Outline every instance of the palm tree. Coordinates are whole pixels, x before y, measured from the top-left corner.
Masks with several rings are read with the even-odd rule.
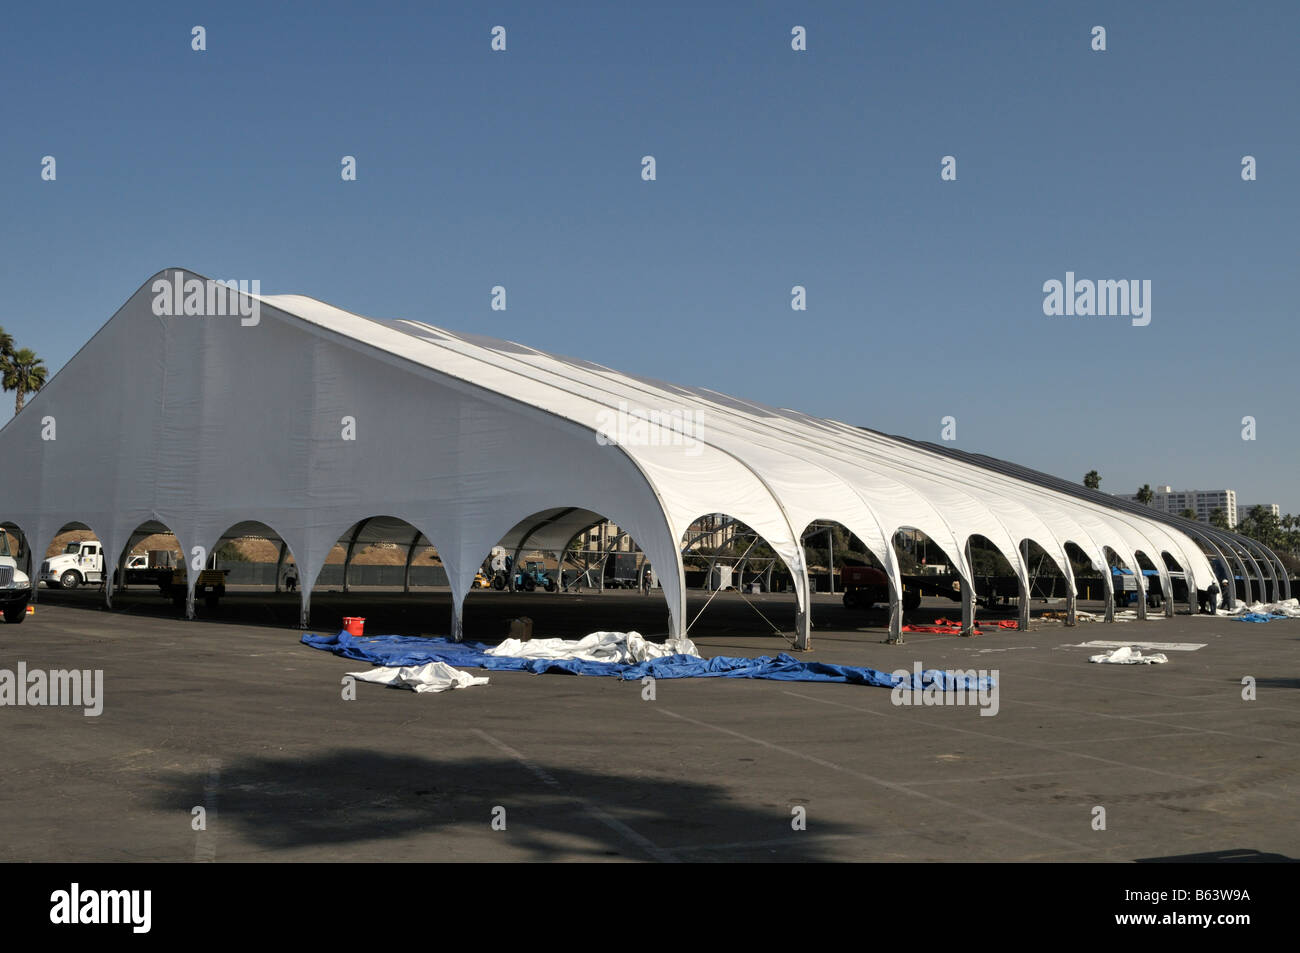
[[[1136,496],[1138,501],[1144,505],[1150,505],[1154,497],[1154,494],[1149,484],[1144,484],[1137,492]]]
[[[7,391],[11,390],[16,391],[15,414],[23,410],[26,394],[34,394],[44,386],[48,371],[42,360],[30,348],[23,348],[3,357],[3,388]]]
[[[1300,548],[1300,534],[1297,533],[1297,529],[1300,528],[1300,518],[1291,514],[1286,514],[1281,518],[1281,523],[1286,532],[1285,539],[1285,544],[1288,550],[1295,551]]]
[[[1094,490],[1100,489],[1101,478],[1097,470],[1093,469],[1086,474],[1083,480],[1084,486]]]
[[[0,326],[0,379],[8,367],[13,356],[14,338]],[[7,384],[4,389],[8,389]]]
[[[1179,514],[1182,518],[1194,521],[1197,520],[1197,514],[1195,510],[1190,508],[1184,508]]]

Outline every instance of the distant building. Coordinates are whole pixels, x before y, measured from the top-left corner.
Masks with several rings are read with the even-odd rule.
[[[1236,527],[1241,511],[1236,501],[1236,492],[1230,489],[1216,490],[1173,490],[1170,485],[1152,486],[1153,497],[1149,505],[1153,509],[1176,516],[1182,514],[1184,510],[1194,510],[1197,520],[1208,523],[1214,510],[1223,510],[1228,527]],[[1140,502],[1136,494],[1115,494],[1119,497],[1134,502]]]
[[[1270,513],[1276,518],[1281,518],[1280,505],[1275,503],[1267,503],[1265,504],[1238,504],[1238,511],[1242,519],[1246,518],[1256,506],[1262,507],[1265,511]]]

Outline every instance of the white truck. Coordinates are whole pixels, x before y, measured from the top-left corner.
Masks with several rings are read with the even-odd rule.
[[[10,549],[8,534],[0,528],[0,608],[7,624],[17,624],[24,621],[28,602],[32,592],[31,582],[26,574],[18,570],[17,563]]]
[[[77,540],[68,543],[63,552],[42,562],[39,578],[48,588],[75,589],[84,584],[101,584],[104,579],[104,559],[101,544],[97,541],[85,541]],[[148,557],[144,555],[130,555],[126,565],[127,570],[147,569],[149,564]]]

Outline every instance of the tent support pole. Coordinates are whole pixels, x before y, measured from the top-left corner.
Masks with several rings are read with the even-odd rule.
[[[310,628],[310,605],[311,589],[307,582],[306,576],[302,575],[300,579],[300,615],[299,628],[304,630]]]
[[[1221,568],[1221,572],[1232,574],[1231,563],[1224,551],[1210,538],[1197,532],[1194,537],[1201,541],[1211,549],[1217,557]],[[1236,601],[1235,586],[1228,580],[1224,580],[1225,585],[1221,587],[1220,597],[1222,605],[1229,610],[1234,610]],[[1211,559],[1211,569],[1214,576],[1213,582],[1216,586],[1220,584],[1219,573],[1214,571],[1213,561]],[[1189,601],[1196,597],[1189,589]],[[1193,613],[1199,611],[1199,605],[1193,607]]]
[[[833,595],[835,592],[834,567],[834,554],[833,547],[834,543],[833,534],[833,528],[828,526],[826,530],[828,546],[829,592]]]
[[[349,572],[355,549],[356,544],[361,533],[369,520],[367,519],[359,522],[353,533],[348,545],[343,566],[342,592],[347,594],[350,590],[349,585]]]
[[[451,627],[451,637],[454,642],[462,642],[464,638],[463,625],[463,616],[462,611],[463,605],[463,596],[460,596],[453,592],[452,614]]]
[[[806,564],[802,569],[805,584],[804,591],[806,601],[802,608],[796,608],[795,629],[795,648],[802,651],[810,650],[812,621],[811,617],[811,595],[808,578],[808,572]]]
[[[418,541],[422,534],[417,530],[408,549],[405,564],[403,582],[403,593],[410,593],[410,580],[411,568]]]
[[[282,540],[280,547],[275,570],[274,587],[274,593],[281,593],[281,576],[284,564],[287,554],[287,542]]]
[[[276,559],[276,592],[279,593],[279,573],[285,571],[285,556],[289,554],[289,543],[282,540],[279,543],[279,554]]]
[[[1020,550],[1022,564],[1021,573],[1017,575],[1019,594],[1018,628],[1021,632],[1030,630],[1031,608],[1030,602],[1031,596],[1031,591],[1027,576],[1029,560],[1028,538],[1021,541]]]
[[[975,611],[974,613],[975,594],[973,581],[963,580],[961,593],[962,613],[961,636],[973,636]]]
[[[891,579],[889,590],[889,616],[888,633],[887,644],[902,644],[902,622],[901,601]]]
[[[718,560],[717,552],[711,557],[708,569],[705,576],[705,583],[704,587],[705,591],[713,591],[713,572]]]
[[[117,571],[110,583],[115,592],[119,592],[127,590],[126,577],[126,565],[127,559],[130,549],[130,542],[127,547],[124,547],[117,562]]]

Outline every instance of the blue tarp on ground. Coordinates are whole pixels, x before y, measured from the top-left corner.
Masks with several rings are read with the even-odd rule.
[[[1255,612],[1257,613],[1249,613],[1236,617],[1236,621],[1256,623],[1265,623],[1277,620],[1288,618],[1286,615],[1273,615]]]
[[[801,661],[783,653],[774,658],[766,656],[751,658],[717,656],[709,659],[685,655],[675,655],[639,663],[624,664],[575,660],[528,659],[485,654],[490,645],[471,642],[457,643],[447,639],[398,636],[373,636],[355,637],[342,630],[336,636],[307,634],[302,637],[303,644],[351,659],[389,667],[417,666],[440,661],[459,668],[480,668],[499,671],[523,671],[539,674],[555,672],[636,680],[649,675],[657,679],[696,677],[720,677],[851,683],[891,688],[902,683],[918,689],[934,684],[941,690],[992,688],[994,680],[928,669],[904,679],[870,668]]]

